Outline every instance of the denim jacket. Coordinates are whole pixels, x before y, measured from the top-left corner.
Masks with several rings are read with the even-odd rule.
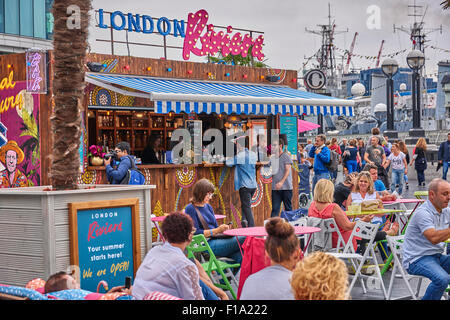
[[[112,184],[120,184],[120,183],[124,178],[128,170],[132,168],[132,163],[130,162],[135,160],[132,160],[131,156],[124,156],[120,159],[120,163],[115,170],[111,165],[107,165],[106,168],[106,173],[108,181]]]

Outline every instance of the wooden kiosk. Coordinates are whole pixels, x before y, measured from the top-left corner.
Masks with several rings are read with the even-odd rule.
[[[156,230],[151,231],[150,214],[158,215],[184,209],[192,195],[191,187],[198,179],[207,178],[216,186],[216,195],[211,202],[216,214],[226,215],[226,221],[239,228],[241,219],[239,195],[234,189],[234,169],[217,162],[202,161],[195,164],[174,164],[164,157],[166,151],[171,149],[171,135],[177,128],[184,128],[190,123],[196,123],[201,130],[196,133],[201,135],[209,128],[233,130],[243,128],[280,129],[288,138],[288,148],[296,160],[297,138],[297,116],[301,113],[309,114],[326,111],[323,105],[347,108],[341,100],[315,95],[312,99],[299,97],[297,90],[291,98],[285,98],[286,106],[277,97],[281,90],[297,88],[297,71],[281,70],[224,65],[98,54],[88,54],[85,63],[96,63],[99,68],[94,71],[87,68],[85,97],[82,102],[83,132],[80,150],[81,167],[78,182],[86,191],[90,186],[107,184],[104,166],[91,165],[88,155],[89,145],[100,145],[112,150],[118,141],[130,141],[132,154],[140,158],[151,134],[156,133],[161,136],[160,165],[137,165],[145,173],[147,186],[137,193],[131,186],[124,196],[118,192],[109,192],[106,200],[139,198],[139,219],[133,217],[134,253],[142,258],[151,247],[152,237],[156,237]],[[35,61],[26,53],[0,56],[0,146],[21,147],[23,155],[17,159],[17,179],[10,184],[4,179],[0,187],[33,187],[28,191],[33,197],[33,209],[42,216],[31,229],[28,222],[37,217],[31,212],[16,215],[20,202],[20,190],[0,192],[0,255],[7,265],[0,266],[0,283],[23,284],[23,279],[29,279],[38,272],[43,278],[74,263],[74,230],[69,218],[69,203],[80,201],[84,191],[80,191],[76,200],[64,200],[60,215],[48,208],[48,204],[57,202],[44,188],[50,184],[51,129],[50,120],[53,105],[52,70],[54,62],[52,52],[36,52]],[[167,80],[210,85],[241,85],[250,91],[264,88],[263,98],[234,95],[232,103],[227,103],[231,109],[212,106],[223,102],[197,99],[208,94],[198,94],[192,104],[207,109],[186,109],[188,103],[180,104],[160,103],[153,92],[143,91],[138,81],[167,81],[162,85],[169,94],[180,94],[176,90],[172,91]],[[271,213],[271,170],[258,165],[257,176],[258,187],[252,200],[252,208],[256,225],[262,225]],[[14,271],[17,265],[26,265],[30,253],[25,240],[18,235],[31,230],[36,235],[28,239],[36,244],[45,253],[38,264],[31,263],[22,271]],[[298,209],[297,167],[294,160],[293,173],[293,209]],[[120,79],[132,80],[135,85],[113,82]],[[23,249],[11,254],[12,248],[17,248],[17,241]],[[37,193],[52,200],[38,200]],[[134,257],[134,269],[139,263],[139,258]],[[2,163],[0,173],[4,172],[6,166]],[[85,197],[87,202],[96,200]],[[141,237],[135,237],[138,229]]]

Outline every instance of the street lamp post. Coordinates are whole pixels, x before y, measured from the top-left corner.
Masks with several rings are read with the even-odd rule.
[[[394,84],[393,77],[398,71],[398,63],[393,59],[389,58],[384,60],[381,66],[382,71],[387,78],[386,81],[386,94],[387,104],[386,102],[387,110],[387,129],[383,134],[391,139],[398,139],[398,132],[394,128]]]
[[[425,137],[425,132],[423,128],[421,128],[421,123],[420,119],[421,115],[421,101],[420,97],[421,93],[420,86],[420,76],[419,71],[424,65],[425,61],[425,57],[423,53],[419,50],[412,50],[408,55],[406,60],[409,67],[413,70],[412,77],[412,92],[411,99],[412,97],[413,128],[409,132],[409,137],[404,141],[408,144],[415,144],[420,137]]]

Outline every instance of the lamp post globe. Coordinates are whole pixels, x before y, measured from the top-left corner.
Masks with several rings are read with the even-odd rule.
[[[408,144],[415,144],[419,138],[425,136],[425,132],[423,128],[421,128],[421,92],[420,85],[421,77],[418,71],[425,65],[425,57],[423,53],[419,50],[413,50],[407,54],[406,61],[408,65],[412,70],[412,83],[411,90],[413,123],[413,127],[409,132],[409,137],[404,141]]]
[[[388,59],[383,60],[381,67],[383,73],[389,78],[394,76],[398,71],[398,64],[396,60],[391,58],[386,58]]]
[[[407,56],[406,60],[409,67],[414,70],[418,70],[422,68],[424,66],[425,62],[425,57],[423,53],[419,50],[412,50]]]
[[[386,124],[386,130],[383,134],[391,139],[398,139],[398,132],[394,130],[394,85],[393,76],[397,73],[399,68],[396,60],[391,58],[387,58],[382,62],[381,69],[384,74],[387,78],[386,81],[386,107],[387,115]]]
[[[351,88],[351,93],[354,97],[355,96],[359,97],[364,95],[366,91],[365,86],[361,83],[355,83]]]

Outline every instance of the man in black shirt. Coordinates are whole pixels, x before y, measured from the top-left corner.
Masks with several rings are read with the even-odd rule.
[[[359,173],[355,172],[354,173],[348,174],[343,182],[336,185],[334,193],[334,203],[337,203],[341,208],[345,209],[346,205],[346,201],[352,190],[356,182],[356,179],[358,174]]]

